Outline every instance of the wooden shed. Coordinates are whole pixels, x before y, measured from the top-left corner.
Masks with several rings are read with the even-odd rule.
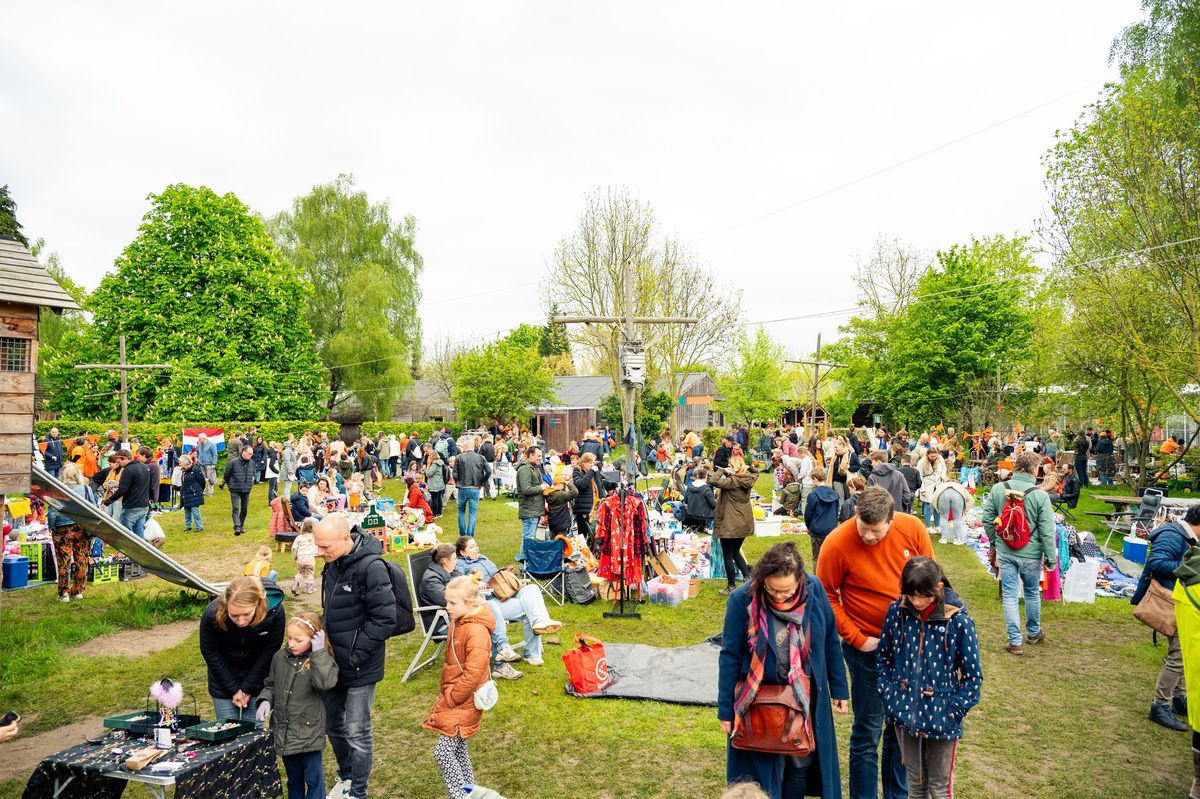
[[[20,241],[8,236],[0,236],[0,493],[26,493],[30,491],[35,400],[39,315],[46,309],[56,313],[66,310],[81,310],[75,302]]]

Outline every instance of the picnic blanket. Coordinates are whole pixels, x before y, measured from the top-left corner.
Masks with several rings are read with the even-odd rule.
[[[584,699],[605,698],[618,698],[651,700],[678,704],[716,706],[719,644],[711,641],[685,647],[663,648],[640,644],[605,643],[605,652],[611,684],[602,691],[582,695],[577,693],[568,681],[566,687],[567,693]]]

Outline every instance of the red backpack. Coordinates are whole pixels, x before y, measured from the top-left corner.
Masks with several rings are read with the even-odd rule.
[[[1031,530],[1025,510],[1024,499],[1032,493],[1041,489],[1037,486],[1032,487],[1024,493],[1012,491],[1009,482],[1005,482],[1006,498],[1005,503],[999,515],[994,522],[997,534],[1002,541],[1012,550],[1019,550],[1023,548],[1029,543],[1031,536]]]

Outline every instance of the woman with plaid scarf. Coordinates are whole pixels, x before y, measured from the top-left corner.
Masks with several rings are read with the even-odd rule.
[[[772,546],[757,563],[749,581],[732,592],[728,600],[719,661],[718,720],[730,740],[727,746],[727,781],[731,784],[749,781],[757,782],[772,798],[813,796],[841,799],[840,770],[832,710],[845,714],[848,710],[849,689],[832,607],[820,582],[806,573],[802,557],[793,542]],[[763,686],[790,686],[805,723],[811,731],[813,750],[805,755],[778,754],[737,748],[733,744],[756,697]]]

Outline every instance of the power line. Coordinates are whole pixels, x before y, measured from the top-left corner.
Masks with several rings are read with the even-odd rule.
[[[694,241],[700,241],[726,233],[785,212],[835,193],[924,158],[1016,120],[1082,92],[1102,84],[1102,81],[1095,81],[1062,95],[1029,108],[1025,110],[919,153],[843,183],[821,191],[790,204],[736,224],[699,237]]]

